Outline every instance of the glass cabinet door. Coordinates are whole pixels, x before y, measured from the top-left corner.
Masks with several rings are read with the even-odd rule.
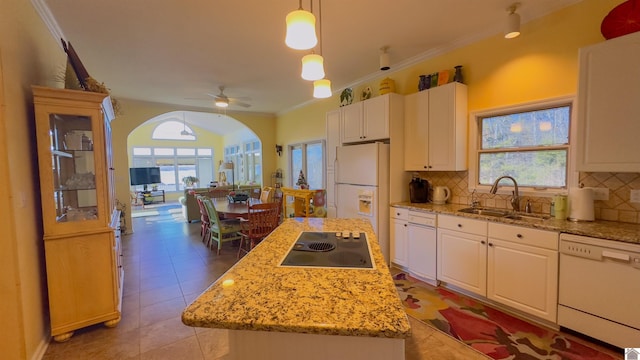
[[[69,222],[75,222],[98,219],[98,214],[96,180],[96,161],[93,149],[93,137],[92,118],[88,116],[57,114],[49,114],[51,153],[51,166],[53,177],[53,191],[55,206],[55,219],[56,223]]]

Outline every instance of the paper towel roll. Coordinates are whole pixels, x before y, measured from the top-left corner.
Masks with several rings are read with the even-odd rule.
[[[574,221],[594,221],[594,196],[592,188],[571,188],[569,194],[569,220]]]

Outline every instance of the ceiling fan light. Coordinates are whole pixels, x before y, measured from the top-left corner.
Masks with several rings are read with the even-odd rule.
[[[323,56],[316,54],[307,54],[302,59],[302,70],[301,77],[305,80],[313,81],[323,79],[325,75],[323,64]]]
[[[228,107],[229,105],[228,99],[218,98],[216,99],[215,100],[215,106],[219,107],[224,108]]]
[[[298,50],[307,50],[315,47],[318,41],[315,30],[315,17],[311,12],[300,9],[289,13],[286,18],[286,25],[287,23],[285,42],[288,47]]]
[[[314,98],[327,98],[331,97],[332,93],[331,88],[331,84],[330,80],[326,79],[322,79],[314,81],[314,89],[313,94]]]

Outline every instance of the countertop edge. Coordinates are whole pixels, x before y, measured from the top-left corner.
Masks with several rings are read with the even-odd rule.
[[[390,206],[404,208],[411,210],[447,215],[484,220],[491,222],[516,225],[526,227],[584,236],[594,237],[603,239],[636,244],[640,244],[640,224],[618,222],[599,220],[588,222],[575,222],[567,220],[561,220],[553,218],[541,221],[516,220],[507,218],[473,214],[459,212],[458,210],[470,207],[469,205],[459,204],[450,204],[438,205],[430,203],[395,202],[390,204]]]

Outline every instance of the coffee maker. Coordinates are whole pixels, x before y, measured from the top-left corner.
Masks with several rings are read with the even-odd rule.
[[[429,184],[427,180],[418,177],[414,177],[411,181],[409,185],[410,195],[410,199],[411,203],[424,203],[428,202]]]

